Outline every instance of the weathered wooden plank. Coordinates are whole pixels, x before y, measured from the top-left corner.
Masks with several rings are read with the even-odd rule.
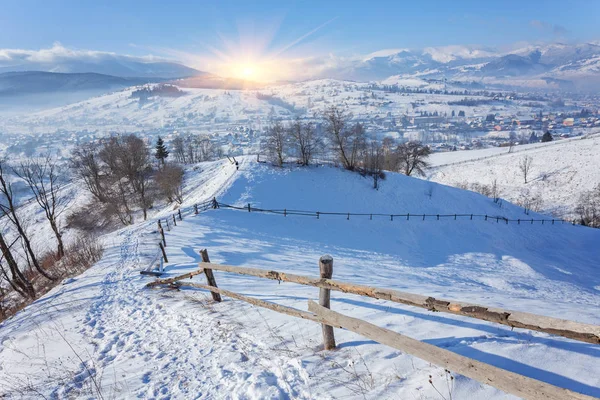
[[[157,277],[162,275],[164,273],[157,271],[153,271],[143,270],[139,273],[143,275],[148,275],[155,276]]]
[[[210,269],[276,280],[290,282],[365,296],[423,308],[433,311],[445,312],[470,317],[514,327],[534,330],[594,344],[600,344],[600,326],[555,318],[528,313],[512,311],[466,303],[457,302],[388,289],[359,285],[328,279],[322,279],[274,271],[215,264],[210,264]]]
[[[191,282],[186,282],[182,283],[177,283],[177,287],[181,288],[184,287],[190,287],[202,289],[233,298],[239,300],[261,307],[292,316],[317,322],[324,322],[323,319],[317,316],[312,313],[285,306],[270,302],[246,296],[223,289],[207,285]]]
[[[154,286],[170,284],[184,279],[191,278],[194,276],[204,273],[204,269],[200,269],[202,270],[199,270],[184,274],[175,277],[164,279],[160,279],[149,283],[145,286],[150,287],[154,287]]]
[[[578,393],[496,367],[408,337],[388,329],[382,328],[362,320],[346,316],[321,306],[313,301],[309,301],[309,310],[330,324],[341,327],[378,342],[400,350],[414,356],[483,383],[528,400],[591,400],[593,397]]]

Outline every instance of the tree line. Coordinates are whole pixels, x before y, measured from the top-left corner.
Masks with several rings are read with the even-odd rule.
[[[303,166],[308,166],[316,160],[333,156],[335,162],[346,170],[355,171],[372,178],[374,189],[378,188],[381,180],[386,178],[384,171],[398,171],[406,175],[423,174],[428,165],[427,158],[432,153],[429,147],[419,142],[407,142],[401,143],[390,137],[382,139],[369,137],[363,125],[359,122],[352,122],[352,115],[340,108],[332,106],[323,113],[321,123],[317,125],[311,122],[304,122],[298,118],[286,124],[276,120],[271,122],[261,140],[261,154],[276,166],[281,166],[291,158]]]
[[[0,235],[0,320],[6,316],[5,300],[11,290],[20,296],[20,300],[12,296],[13,309],[15,304],[25,304],[57,284],[60,279],[82,271],[99,259],[102,253],[102,248],[87,236],[82,236],[76,243],[69,246],[64,243],[61,216],[66,209],[70,201],[65,185],[68,181],[66,171],[56,159],[49,154],[39,157],[30,157],[18,163],[9,163],[6,159],[0,160],[0,215],[3,225]],[[55,241],[55,249],[48,252],[34,245],[32,228],[32,222],[38,213],[42,215]],[[23,207],[15,184],[22,181],[31,196],[30,202],[31,206]],[[43,226],[36,221],[36,229]]]
[[[183,168],[166,160],[170,154],[163,141],[159,136],[154,155],[148,144],[142,139],[133,134],[120,136],[116,136],[80,145],[73,150],[70,164],[75,178],[82,182],[83,186],[92,195],[92,200],[86,209],[72,217],[78,225],[92,229],[99,227],[94,225],[99,221],[106,225],[116,220],[125,226],[134,223],[134,214],[139,211],[145,221],[156,201],[163,200],[182,203]]]
[[[134,223],[136,215],[146,220],[149,212],[157,202],[182,203],[184,171],[181,164],[212,160],[221,156],[221,149],[206,136],[194,135],[176,137],[172,142],[170,151],[163,139],[159,137],[153,150],[145,140],[132,134],[109,137],[75,146],[68,162],[68,169],[53,156],[31,157],[15,164],[0,159],[0,215],[5,223],[0,233],[0,321],[6,314],[5,301],[10,289],[21,296],[24,302],[31,301],[69,275],[88,267],[100,258],[101,246],[90,236],[101,230]],[[31,222],[38,212],[43,215],[56,243],[54,251],[43,252],[33,244]],[[70,202],[69,193],[65,186],[71,179],[81,184],[91,199],[88,203],[63,218],[62,215]],[[32,213],[30,206],[24,207],[15,182],[24,182],[31,198],[27,204],[37,205],[37,212]],[[64,243],[63,231],[66,226],[80,231],[79,240],[70,246]]]

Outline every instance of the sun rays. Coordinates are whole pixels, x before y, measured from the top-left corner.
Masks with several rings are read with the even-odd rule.
[[[227,35],[218,30],[213,44],[201,44],[207,50],[206,54],[177,51],[172,50],[168,52],[198,69],[208,71],[224,77],[260,82],[270,82],[289,79],[302,73],[302,64],[305,59],[291,56],[290,50],[302,44],[308,45],[315,34],[338,18],[331,19],[307,32],[283,43],[278,36],[281,26],[281,21],[276,21],[269,24],[259,24],[253,23],[237,24],[236,35]]]

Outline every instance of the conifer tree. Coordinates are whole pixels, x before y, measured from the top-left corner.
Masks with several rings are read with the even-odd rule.
[[[544,142],[548,142],[553,141],[553,137],[550,131],[546,131],[542,137],[541,141]]]
[[[159,160],[163,167],[165,165],[165,161],[168,156],[169,156],[169,152],[166,147],[162,138],[159,136],[156,143],[155,150],[155,158]]]

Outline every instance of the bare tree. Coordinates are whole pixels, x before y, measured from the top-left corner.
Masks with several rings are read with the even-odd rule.
[[[103,183],[103,176],[101,161],[98,155],[99,148],[97,143],[86,143],[75,147],[72,153],[71,160],[71,168],[76,178],[80,179],[91,194],[100,202],[106,202],[105,194],[107,189]]]
[[[176,162],[184,164],[190,164],[212,160],[221,156],[222,154],[221,148],[212,141],[208,135],[189,135],[187,136],[176,136],[171,143],[172,153]]]
[[[345,154],[349,154],[349,163],[348,170],[354,170],[358,166],[360,157],[362,153],[366,151],[367,147],[366,135],[363,124],[357,123],[353,125],[349,131],[348,141],[349,149],[350,151]]]
[[[155,179],[161,194],[170,202],[177,201],[180,205],[183,201],[183,183],[184,171],[181,167],[167,164],[161,171],[157,172]]]
[[[386,137],[381,141],[382,147],[384,160],[384,164],[383,169],[391,171],[397,169],[398,163],[397,152],[395,151],[397,148],[397,141],[390,137]]]
[[[267,152],[267,157],[274,163],[279,166],[282,166],[284,162],[288,143],[287,136],[287,131],[281,123],[280,121],[275,121],[267,130],[264,139],[263,150]]]
[[[364,169],[366,174],[372,177],[373,181],[373,188],[378,190],[380,180],[385,178],[385,175],[383,171],[384,161],[384,150],[382,144],[376,141],[371,141],[368,145],[364,157]]]
[[[332,106],[324,113],[324,121],[325,131],[328,135],[342,165],[347,169],[351,169],[351,164],[349,156],[346,154],[350,135],[347,126],[351,117],[338,107]]]
[[[119,137],[113,137],[102,141],[98,153],[98,158],[103,162],[103,167],[106,171],[104,175],[106,189],[103,204],[107,215],[115,215],[125,225],[133,224],[132,208],[130,204],[131,190],[131,186],[127,180],[126,169],[122,164],[121,155],[125,153],[122,148]]]
[[[524,156],[519,162],[519,168],[522,174],[524,179],[524,183],[527,184],[528,175],[530,175],[532,164],[532,157],[528,156]]]
[[[108,200],[119,205],[118,209],[126,211],[130,215],[123,220],[131,220],[128,197],[133,197],[133,201],[142,209],[145,221],[147,217],[147,211],[152,205],[152,199],[149,189],[153,172],[149,148],[143,140],[131,134],[120,137],[113,137],[103,143],[99,155],[100,159],[105,163],[109,170],[113,191]]]
[[[398,169],[406,175],[409,176],[415,172],[423,176],[425,169],[429,167],[429,163],[427,161],[428,156],[431,154],[431,149],[419,142],[406,142],[398,146],[396,150],[398,162]]]
[[[318,134],[313,124],[309,122],[307,123],[302,123],[298,117],[296,120],[292,122],[288,129],[290,138],[298,156],[298,161],[302,166],[307,166],[311,163],[314,156],[323,145],[321,138]]]
[[[600,183],[592,191],[586,191],[581,194],[578,202],[575,211],[579,216],[580,223],[583,225],[593,227],[600,228]]]
[[[0,209],[7,217],[16,229],[20,238],[23,242],[26,253],[35,269],[43,276],[50,280],[56,280],[52,276],[47,273],[41,266],[35,253],[27,233],[18,213],[17,206],[14,196],[12,185],[9,181],[5,173],[5,162],[0,160],[0,193],[4,198],[5,202],[0,204]]]
[[[496,204],[500,202],[501,190],[498,185],[497,183],[497,179],[494,179],[491,186],[491,196]]]
[[[177,162],[182,163],[186,163],[187,159],[186,157],[187,153],[185,148],[185,144],[184,139],[180,136],[178,136],[173,139],[172,144],[173,150],[173,154]]]
[[[32,284],[20,270],[10,249],[11,245],[7,244],[3,235],[0,232],[0,249],[2,253],[2,259],[4,259],[8,265],[11,274],[10,278],[0,261],[0,270],[5,279],[15,291],[24,297],[29,297],[34,300],[35,296],[35,290]]]
[[[134,135],[129,135],[124,138],[122,158],[123,165],[125,169],[124,172],[128,179],[133,189],[133,193],[137,195],[138,206],[142,208],[144,220],[147,220],[147,210],[152,207],[153,200],[149,189],[152,181],[153,172],[149,148],[143,140]]]
[[[34,159],[22,162],[18,168],[14,168],[15,174],[24,180],[32,193],[37,203],[44,212],[57,241],[57,256],[60,260],[64,255],[64,246],[60,229],[58,225],[58,218],[64,210],[68,201],[62,190],[62,180],[60,174],[60,168],[51,156],[48,155],[40,159]]]
[[[219,155],[219,148],[212,142],[208,136],[202,135],[189,135],[184,141],[187,155],[186,158],[188,163],[195,163],[212,160]]]
[[[528,188],[524,188],[520,193],[520,194],[516,201],[516,204],[524,208],[524,213],[528,215],[530,211],[539,212],[543,207],[543,198],[539,193],[535,193],[531,192]]]

